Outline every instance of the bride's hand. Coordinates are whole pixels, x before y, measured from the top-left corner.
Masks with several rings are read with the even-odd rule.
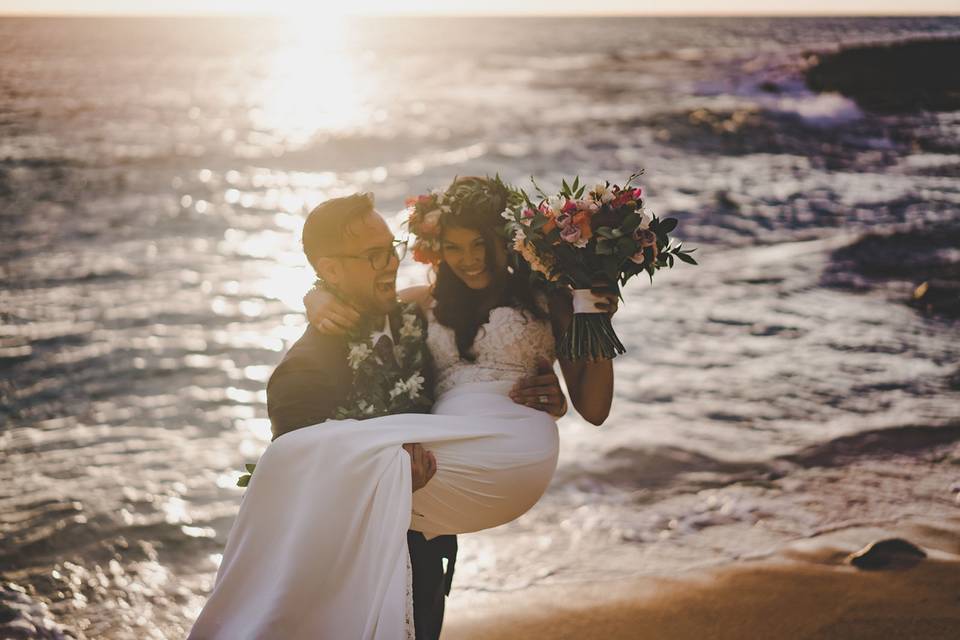
[[[318,332],[328,335],[342,335],[354,327],[360,319],[360,314],[350,305],[343,302],[331,293],[315,286],[303,298],[308,321]]]
[[[510,393],[510,397],[516,402],[546,412],[555,417],[562,417],[567,412],[567,401],[559,384],[559,380],[553,370],[552,364],[544,358],[539,358],[537,371],[536,375],[523,378],[517,381]]]
[[[608,284],[598,280],[591,287],[591,294],[603,300],[596,303],[596,310],[605,312],[611,317],[617,312],[619,305],[619,296],[615,289]],[[552,300],[552,311],[568,317],[573,315],[572,290],[554,289],[550,295]]]
[[[617,312],[619,300],[618,294],[605,283],[599,282],[592,285],[591,292],[596,296],[604,299],[604,302],[598,302],[596,308],[601,311],[605,311],[611,318]]]

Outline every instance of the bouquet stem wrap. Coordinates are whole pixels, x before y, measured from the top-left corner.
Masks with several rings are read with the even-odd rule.
[[[558,355],[569,360],[589,359],[593,360],[604,359],[611,359],[625,352],[625,348],[614,331],[608,313],[597,308],[597,303],[604,302],[604,298],[594,295],[590,289],[574,289],[572,295],[574,314],[572,322],[562,339],[558,349]]]

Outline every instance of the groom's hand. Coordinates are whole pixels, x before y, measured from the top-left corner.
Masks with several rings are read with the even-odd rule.
[[[320,334],[333,335],[342,335],[355,327],[360,318],[359,312],[352,306],[340,300],[330,292],[314,286],[303,298],[307,319]]]
[[[554,372],[552,365],[547,359],[540,357],[537,362],[537,374],[518,380],[510,393],[510,397],[516,402],[540,410],[545,411],[556,417],[561,417],[566,413],[567,407],[566,398],[560,386],[558,377]]]
[[[415,492],[424,487],[435,474],[437,470],[437,464],[436,459],[433,453],[424,449],[419,443],[408,443],[401,446],[409,453],[411,461],[412,483],[413,484],[412,491]]]

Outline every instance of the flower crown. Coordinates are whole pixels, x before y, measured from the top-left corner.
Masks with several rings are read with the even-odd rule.
[[[406,202],[409,213],[406,222],[408,230],[417,237],[412,246],[413,259],[424,264],[435,264],[440,261],[441,253],[440,237],[444,227],[450,225],[452,220],[468,212],[477,213],[489,219],[490,224],[498,234],[507,237],[501,214],[513,196],[513,191],[497,175],[493,178],[456,178],[445,192],[435,189],[427,193],[408,198]]]

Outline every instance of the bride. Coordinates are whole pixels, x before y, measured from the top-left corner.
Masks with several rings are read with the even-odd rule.
[[[511,388],[518,379],[536,372],[538,361],[554,359],[555,342],[573,319],[570,296],[537,292],[529,283],[529,268],[521,262],[510,266],[505,240],[497,234],[508,193],[499,179],[470,177],[456,180],[446,192],[449,206],[435,222],[432,284],[401,290],[401,301],[418,304],[428,319],[426,342],[435,365],[437,399],[430,414],[397,414],[362,420],[333,420],[292,431],[273,441],[259,460],[227,542],[213,592],[190,633],[192,639],[290,638],[397,639],[413,637],[406,530],[419,530],[428,538],[477,531],[513,521],[532,507],[547,488],[557,463],[558,435],[555,418],[536,407],[544,397],[510,399]],[[561,361],[560,365],[573,405],[586,420],[598,425],[605,420],[613,399],[612,361]],[[327,334],[344,331],[358,316],[330,293],[317,289],[305,299],[312,324]],[[409,454],[401,445],[418,441],[436,460],[436,473],[422,489],[412,492]],[[616,295],[598,291],[597,311],[616,312]]]

